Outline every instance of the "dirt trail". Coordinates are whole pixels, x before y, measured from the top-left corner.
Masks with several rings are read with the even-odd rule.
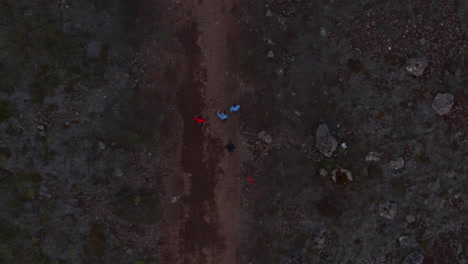
[[[177,88],[177,108],[183,123],[182,135],[183,143],[175,145],[175,152],[180,154],[173,156],[180,158],[180,166],[175,166],[172,172],[181,176],[167,177],[163,180],[164,189],[182,192],[180,203],[167,206],[165,219],[166,233],[163,240],[167,246],[163,248],[163,263],[236,263],[238,223],[238,208],[237,181],[240,170],[239,155],[229,156],[223,147],[231,140],[240,148],[240,144],[237,131],[239,126],[238,113],[230,114],[227,122],[222,123],[215,114],[216,110],[229,110],[237,95],[232,73],[236,70],[234,54],[230,48],[237,35],[236,22],[233,12],[236,8],[233,0],[176,1],[170,13],[178,19],[175,29],[176,36],[181,45],[184,54],[177,64],[181,71],[175,75],[179,84]],[[198,127],[192,119],[199,112],[208,117],[208,123],[202,128]],[[166,199],[171,195],[169,190]]]

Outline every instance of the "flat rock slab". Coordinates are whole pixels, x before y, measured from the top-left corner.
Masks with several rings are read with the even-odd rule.
[[[437,114],[442,115],[448,114],[451,110],[454,103],[454,97],[452,94],[446,93],[438,93],[435,98],[433,102],[432,107]]]
[[[336,139],[334,138],[326,124],[322,124],[317,128],[316,135],[316,146],[319,151],[324,155],[327,157],[331,157],[333,153],[336,149],[338,144]]]
[[[406,70],[413,75],[417,77],[423,75],[425,69],[427,68],[428,64],[428,60],[424,57],[420,58],[418,58],[408,59],[406,63],[407,63]]]

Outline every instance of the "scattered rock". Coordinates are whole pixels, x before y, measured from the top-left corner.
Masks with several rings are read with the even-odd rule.
[[[366,162],[376,162],[380,161],[380,158],[378,157],[378,153],[373,152],[369,152],[367,156],[365,158]]]
[[[424,255],[423,255],[418,251],[414,251],[409,254],[402,260],[401,264],[422,264],[424,259]]]
[[[326,38],[328,34],[325,28],[324,27],[320,27],[319,32],[319,33],[322,38]]]
[[[399,159],[395,161],[395,160],[390,161],[389,164],[389,165],[392,169],[397,170],[403,168],[405,165],[404,159],[400,157]]]
[[[438,93],[435,98],[433,102],[432,107],[436,113],[437,112],[440,115],[444,115],[450,112],[454,103],[454,96],[451,94],[447,93],[441,94],[443,93]]]
[[[411,236],[401,236],[398,240],[399,244],[401,248],[413,248],[419,244],[415,236],[409,235]]]
[[[322,124],[317,128],[316,135],[316,146],[319,151],[327,157],[331,157],[333,153],[336,150],[337,146],[337,142],[335,138],[332,135],[327,125],[326,124]]]
[[[107,147],[106,146],[103,142],[99,141],[98,145],[101,150],[103,150]]]
[[[414,215],[410,214],[405,217],[406,221],[410,224],[416,221],[416,219]]]
[[[341,146],[343,149],[347,149],[347,147],[346,143],[343,142],[341,145]]]
[[[269,134],[264,135],[262,138],[264,141],[264,142],[268,144],[272,142],[272,136]]]
[[[319,173],[322,177],[326,177],[328,174],[328,173],[325,169],[321,168],[319,169]]]
[[[351,172],[345,169],[341,168],[340,168],[332,171],[332,178],[335,183],[339,186],[343,186],[352,181],[353,181],[353,178]]]
[[[120,168],[116,168],[115,167],[114,172],[117,177],[119,177],[123,176],[123,173],[121,169]]]
[[[455,179],[456,177],[456,172],[452,170],[451,170],[447,172],[446,171],[446,176],[451,179]]]
[[[257,136],[260,140],[266,133],[265,131],[264,131],[262,131],[258,133]]]
[[[406,63],[407,63],[406,70],[410,73],[415,76],[419,76],[423,75],[425,69],[427,68],[428,64],[428,60],[424,57],[420,58],[418,58],[408,59]]]
[[[267,56],[269,58],[274,58],[274,52],[271,50],[269,50]]]
[[[285,71],[281,68],[277,68],[276,67],[275,72],[278,76],[283,76],[284,72]]]
[[[45,129],[44,125],[41,124],[37,126],[37,129],[43,131]]]
[[[385,218],[391,220],[396,216],[397,212],[397,204],[393,202],[388,202],[379,205],[379,210],[380,216]]]
[[[179,199],[179,197],[177,196],[173,196],[171,199],[171,203],[176,203]]]

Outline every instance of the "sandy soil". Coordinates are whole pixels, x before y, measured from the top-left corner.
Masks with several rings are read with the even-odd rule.
[[[164,199],[166,203],[164,221],[165,230],[162,241],[162,263],[236,263],[238,223],[239,223],[237,181],[240,171],[240,154],[229,156],[224,147],[231,139],[238,148],[235,152],[242,152],[238,131],[239,123],[239,113],[230,114],[227,122],[221,122],[215,114],[216,110],[229,110],[229,106],[235,101],[238,95],[233,74],[236,64],[231,48],[237,36],[235,14],[237,1],[175,1],[166,6],[170,18],[165,23],[165,30],[175,34],[176,39],[166,43],[165,54],[169,54],[177,70],[163,77],[176,91],[175,99],[178,113],[174,115],[174,122],[169,125],[165,134],[174,138],[180,137],[183,141],[174,141],[167,150],[164,163],[170,168],[170,172],[163,180]],[[199,127],[191,117],[200,113],[209,118],[205,126]],[[179,196],[181,200],[175,203],[170,202],[173,196]]]

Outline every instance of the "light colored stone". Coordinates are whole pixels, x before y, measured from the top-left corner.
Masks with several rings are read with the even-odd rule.
[[[414,251],[409,254],[402,260],[401,264],[422,264],[424,259],[424,255],[423,255],[418,251]]]
[[[319,32],[319,33],[322,38],[326,38],[328,35],[328,34],[325,28],[324,27],[320,27]]]
[[[403,158],[399,158],[398,160],[393,160],[389,162],[389,165],[392,169],[397,170],[403,168],[405,165],[405,163]]]
[[[103,142],[99,141],[98,145],[101,150],[103,150],[107,147],[106,146]]]
[[[179,197],[177,196],[173,196],[171,199],[171,203],[176,203],[179,199]]]
[[[428,64],[428,60],[424,57],[420,58],[418,58],[408,59],[406,63],[407,63],[406,70],[413,75],[418,77],[419,76],[423,75],[425,69],[427,68]]]
[[[397,204],[393,202],[387,202],[379,205],[379,213],[381,217],[391,220],[396,216],[397,212]]]
[[[41,124],[37,126],[37,129],[43,131],[45,129],[44,125]]]
[[[266,133],[265,131],[264,131],[262,131],[258,133],[257,136],[260,140]]]
[[[269,58],[274,58],[274,52],[271,50],[269,50],[267,56]]]
[[[326,124],[322,124],[317,128],[316,135],[316,146],[319,151],[327,157],[331,157],[333,153],[336,149],[338,144],[336,140],[331,133],[327,125]]]
[[[410,214],[405,217],[406,221],[410,224],[416,221],[416,219],[414,215]]]
[[[377,153],[373,152],[369,152],[367,156],[365,158],[366,161],[369,162],[376,162],[380,161],[380,158],[379,158]]]
[[[432,107],[435,112],[440,115],[445,115],[451,111],[454,101],[454,97],[452,94],[446,93],[438,93],[435,98],[432,104]]]
[[[272,142],[272,136],[269,134],[264,135],[262,138],[264,141],[264,142],[268,144]]]
[[[326,177],[328,174],[328,173],[325,169],[321,168],[319,169],[319,173],[322,177]]]
[[[119,177],[123,176],[123,173],[121,169],[120,168],[116,168],[115,167],[114,172],[117,177]]]

